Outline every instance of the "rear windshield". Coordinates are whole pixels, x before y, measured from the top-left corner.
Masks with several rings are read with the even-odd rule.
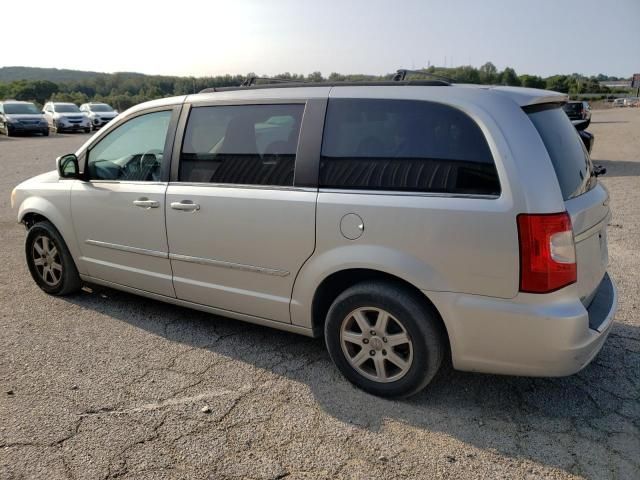
[[[592,188],[595,183],[595,176],[592,176],[592,165],[587,151],[576,129],[561,108],[552,108],[529,113],[529,117],[536,128],[547,149],[555,170],[562,193],[565,200],[581,195]]]
[[[40,114],[40,110],[33,104],[29,103],[20,104],[21,103],[8,103],[4,105],[4,114]]]

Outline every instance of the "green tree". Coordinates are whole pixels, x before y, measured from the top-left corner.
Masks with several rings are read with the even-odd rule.
[[[520,86],[520,81],[514,69],[510,67],[506,67],[500,75],[500,82],[502,85],[515,86]]]
[[[533,88],[544,89],[546,88],[546,83],[540,76],[530,75],[524,74],[519,77],[521,86],[529,88]]]
[[[498,78],[498,74],[497,69],[494,64],[490,62],[487,62],[479,68],[479,77],[480,83],[487,84],[492,84],[497,82]]]

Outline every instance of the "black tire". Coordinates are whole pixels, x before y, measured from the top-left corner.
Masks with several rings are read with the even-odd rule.
[[[5,124],[5,133],[7,137],[9,137],[14,136],[14,132],[11,129],[8,124]]]
[[[84,131],[84,133],[91,133],[91,127],[87,128],[85,128]]]
[[[374,395],[393,398],[403,398],[414,394],[423,389],[435,376],[443,360],[446,351],[445,334],[437,312],[415,293],[401,285],[390,282],[368,281],[350,287],[336,298],[329,310],[325,324],[325,341],[331,358],[343,375],[356,386]],[[354,367],[343,350],[341,339],[342,324],[352,318],[351,314],[359,309],[369,307],[386,311],[406,330],[412,345],[412,361],[404,374],[396,380],[385,383],[367,378]],[[362,349],[372,349],[373,340]],[[388,354],[384,349],[375,354]],[[383,364],[388,365],[388,360],[382,359]]]
[[[42,135],[46,137],[47,136],[49,136],[49,131],[48,129],[43,131],[42,130]]]
[[[28,231],[25,244],[25,250],[27,262],[31,275],[38,286],[45,292],[52,295],[61,296],[72,294],[80,290],[83,285],[72,257],[63,239],[55,227],[49,221],[42,221],[33,225]],[[54,281],[56,278],[50,275],[43,276],[41,265],[36,265],[37,248],[33,245],[38,242],[39,249],[43,247],[41,242],[43,238],[47,238],[48,242],[52,243],[56,250],[56,254],[52,256],[50,261],[62,266],[59,274],[59,281]]]

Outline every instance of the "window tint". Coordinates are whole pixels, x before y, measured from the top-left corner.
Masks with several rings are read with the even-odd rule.
[[[589,190],[595,183],[595,177],[592,178],[592,171],[590,158],[577,131],[560,107],[529,113],[529,117],[533,123],[546,147],[554,167],[563,196],[565,200],[575,197]]]
[[[6,114],[41,114],[40,110],[32,103],[8,103],[4,105],[4,110]]]
[[[91,179],[133,181],[159,181],[164,148],[168,128],[172,114],[171,110],[146,114],[136,117],[123,124],[111,132],[89,151],[88,162],[89,175]]]
[[[74,104],[67,104],[63,103],[61,104],[55,104],[55,111],[59,113],[75,113],[80,112],[80,109]]]
[[[463,112],[448,106],[426,101],[359,99],[335,99],[329,101],[325,124],[320,172],[320,186],[325,187],[357,189],[416,191],[496,195],[501,192],[493,159],[485,138],[477,124]]]
[[[179,181],[284,186],[293,185],[295,159],[301,120],[304,108],[303,104],[258,105],[197,107],[191,111],[184,137],[180,161]]]

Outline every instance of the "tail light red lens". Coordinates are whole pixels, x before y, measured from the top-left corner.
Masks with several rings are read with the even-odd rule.
[[[531,293],[547,293],[560,289],[577,281],[577,270],[574,239],[570,217],[567,212],[553,214],[520,214],[517,218],[520,254],[520,291]]]

